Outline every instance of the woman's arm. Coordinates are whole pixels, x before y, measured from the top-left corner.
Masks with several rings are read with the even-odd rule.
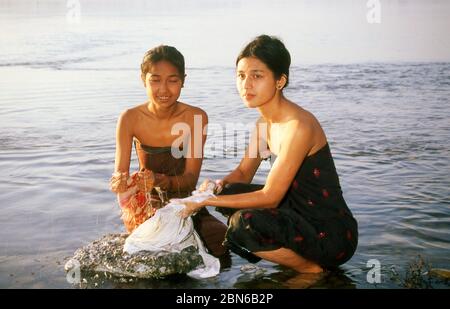
[[[115,170],[110,180],[110,190],[116,193],[126,192],[127,188],[127,182],[129,175],[129,169],[131,153],[132,133],[132,128],[130,128],[130,124],[129,117],[130,112],[126,111],[120,115],[117,122],[116,133],[116,142],[115,165]]]
[[[116,133],[116,141],[115,164],[115,172],[125,173],[129,173],[130,162],[132,145],[133,135],[133,131],[131,117],[131,113],[129,109],[120,115],[117,122]]]
[[[298,121],[291,121],[288,125],[285,135],[281,143],[281,147],[280,152],[268,175],[266,183],[263,189],[248,193],[229,195],[223,195],[208,199],[201,203],[188,203],[184,215],[188,215],[207,205],[214,206],[232,208],[275,208],[284,196],[289,188],[302,162],[313,146],[313,130],[311,125],[307,124],[303,124]]]

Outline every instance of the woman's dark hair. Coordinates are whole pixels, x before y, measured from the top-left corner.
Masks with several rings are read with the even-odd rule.
[[[289,78],[289,70],[291,59],[289,52],[281,40],[273,36],[265,35],[260,35],[250,42],[239,54],[236,61],[236,66],[241,59],[249,57],[254,57],[265,63],[274,74],[275,79],[279,79],[284,74],[286,77],[286,83],[284,87],[288,86]]]
[[[176,67],[179,73],[182,83],[184,83],[185,75],[185,63],[183,55],[174,47],[165,45],[161,45],[156,47],[155,47],[146,52],[143,58],[141,65],[141,72],[143,79],[149,71],[151,66],[156,63],[164,60],[169,62]]]

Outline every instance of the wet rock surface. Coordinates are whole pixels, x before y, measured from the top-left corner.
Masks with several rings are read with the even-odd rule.
[[[134,254],[123,253],[123,247],[127,234],[107,234],[101,238],[75,251],[74,255],[65,265],[66,272],[73,272],[79,269],[82,274],[93,273],[97,273],[108,274],[117,277],[148,278],[156,279],[165,277],[169,275],[187,273],[203,263],[203,261],[196,248],[192,246],[184,249],[179,253],[173,253],[163,252],[157,253],[146,251],[141,251]]]

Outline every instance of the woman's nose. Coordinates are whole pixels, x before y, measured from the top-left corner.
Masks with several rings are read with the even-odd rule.
[[[243,81],[243,85],[244,89],[246,89],[251,88],[252,84],[251,85],[251,81],[249,77],[246,77]]]
[[[168,88],[166,82],[166,81],[162,82],[161,82],[159,86],[159,92],[163,92],[164,93]]]

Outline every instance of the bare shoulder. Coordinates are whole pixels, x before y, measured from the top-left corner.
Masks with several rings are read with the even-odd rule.
[[[310,119],[306,119],[292,118],[286,122],[286,133],[291,136],[304,138],[308,136],[309,138],[313,135],[315,127],[314,122]]]
[[[319,122],[316,117],[312,113],[305,109],[295,104],[295,105],[291,113],[287,122],[288,131],[295,135],[293,136],[309,139],[311,142],[312,150],[316,150],[316,148],[320,148],[326,141],[326,137],[324,132]]]
[[[181,102],[179,102],[179,112],[180,116],[181,116],[187,120],[190,119],[194,119],[194,116],[200,116],[202,117],[202,121],[208,121],[208,116],[206,112],[202,109],[198,107],[194,106]]]
[[[310,129],[313,126],[315,118],[314,117],[310,112],[298,106],[294,106],[287,114],[287,116],[285,120],[286,125],[291,129],[304,130]]]
[[[120,114],[119,119],[120,121],[128,123],[132,123],[137,120],[143,115],[145,108],[145,102],[144,104],[138,105],[134,107],[125,110]]]

